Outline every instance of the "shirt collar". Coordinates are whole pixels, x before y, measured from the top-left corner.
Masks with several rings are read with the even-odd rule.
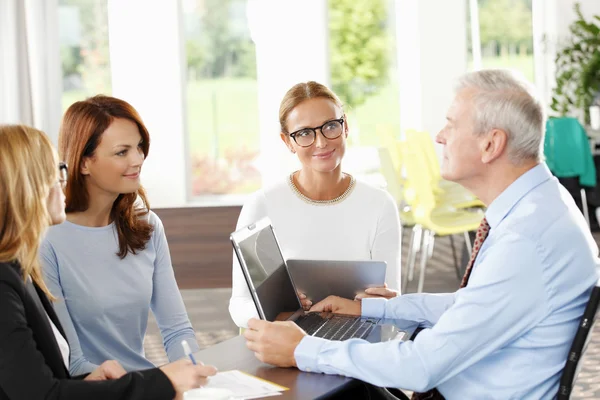
[[[552,177],[552,174],[545,163],[540,163],[522,175],[509,186],[490,204],[485,213],[486,219],[492,229],[498,225],[521,199],[523,197],[534,188]]]

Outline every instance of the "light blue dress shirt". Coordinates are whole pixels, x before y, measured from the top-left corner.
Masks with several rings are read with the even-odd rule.
[[[67,336],[71,352],[69,368],[72,376],[90,372],[105,360],[118,360],[127,371],[153,368],[153,364],[145,358],[143,343],[150,309],[155,314],[168,358],[172,361],[185,357],[181,344],[182,339],[187,340],[193,352],[200,350],[187,314],[174,275],[162,221],[151,211],[148,216],[150,224],[154,225],[154,231],[144,250],[139,251],[134,255],[130,253],[122,260],[116,254],[119,248],[117,235],[114,224],[103,227],[86,227],[67,222],[50,228],[42,244],[40,252],[45,280],[51,292],[57,299],[54,303],[54,307]]]
[[[414,341],[372,344],[355,338],[344,342],[334,342],[306,336],[295,350],[295,357],[300,370],[349,376],[380,386],[401,388],[422,392],[435,387],[448,399],[550,399],[556,395],[560,376],[579,321],[597,278],[595,267],[598,249],[581,214],[570,195],[551,174],[544,163],[528,171],[507,188],[487,209],[486,216],[491,230],[478,255],[467,287],[450,294],[408,294],[388,301],[384,299],[365,299],[362,304],[363,316],[407,319],[420,322],[428,328],[422,331]]]

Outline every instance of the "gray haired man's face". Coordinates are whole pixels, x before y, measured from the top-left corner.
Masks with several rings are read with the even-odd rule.
[[[474,130],[472,94],[472,90],[461,90],[456,96],[446,115],[446,124],[436,137],[436,142],[443,146],[443,159],[441,169],[441,175],[444,179],[457,182],[465,181],[475,175],[483,165],[481,158],[482,152],[481,145],[481,136],[475,135]]]

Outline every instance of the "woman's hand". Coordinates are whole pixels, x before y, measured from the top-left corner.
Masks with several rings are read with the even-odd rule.
[[[386,298],[388,299],[393,298],[399,295],[399,292],[388,288],[385,282],[383,286],[368,288],[364,292],[360,293],[355,296],[355,300],[361,300],[364,298]]]
[[[170,380],[176,392],[176,400],[183,399],[183,393],[186,391],[197,388],[207,383],[207,377],[215,375],[217,373],[217,369],[212,366],[206,366],[201,363],[195,365],[188,359],[183,359],[165,365],[159,368]]]
[[[313,306],[310,311],[313,312],[328,312],[348,315],[359,316],[361,315],[361,308],[362,310],[361,302],[347,299],[336,296],[329,296]]]
[[[104,362],[97,368],[87,376],[83,380],[90,381],[96,381],[118,379],[127,373],[122,366],[117,361],[113,360],[109,360]]]
[[[300,300],[302,306],[305,311],[311,310],[310,309],[312,305],[312,301],[309,300],[305,294],[299,291],[297,293]]]

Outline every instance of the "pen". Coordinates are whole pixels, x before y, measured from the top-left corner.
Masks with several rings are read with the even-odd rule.
[[[187,355],[190,359],[194,365],[197,365],[196,361],[189,346],[189,345],[186,340],[182,340],[181,344],[183,348],[185,355]]]

